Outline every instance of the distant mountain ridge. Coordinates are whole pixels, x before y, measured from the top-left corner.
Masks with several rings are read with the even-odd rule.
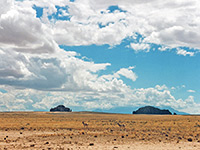
[[[128,106],[126,107],[115,107],[108,109],[103,109],[101,108],[93,110],[95,112],[100,112],[109,113],[113,113],[128,114],[132,114],[133,110],[136,110],[140,108],[140,107]],[[169,107],[157,107],[160,109],[167,109],[172,113],[176,113],[178,115],[189,115],[189,113],[181,112],[174,109],[168,106]],[[140,106],[142,107],[144,106]]]
[[[164,109],[162,110],[158,108],[151,106],[144,106],[146,107],[142,107],[135,111],[133,111],[133,114],[150,114],[165,115],[172,115],[172,113],[168,110]]]
[[[168,109],[170,112],[175,113],[179,115],[190,115],[190,114],[185,112],[179,111],[176,110],[170,107],[158,107],[161,109]]]

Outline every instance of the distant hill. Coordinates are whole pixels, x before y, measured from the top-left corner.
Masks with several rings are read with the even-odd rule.
[[[133,111],[133,114],[150,114],[165,115],[172,115],[172,113],[168,110],[163,109],[162,111],[161,109],[151,106],[144,106],[146,107],[142,107],[137,110],[138,111]]]
[[[57,107],[53,108],[50,109],[50,112],[72,112],[72,110],[71,109],[66,107],[63,105],[58,105]]]

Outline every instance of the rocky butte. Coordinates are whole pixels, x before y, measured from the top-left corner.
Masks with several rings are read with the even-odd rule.
[[[72,110],[70,108],[66,107],[63,105],[58,105],[58,106],[50,109],[50,112],[57,112],[55,111],[60,112],[72,112]]]
[[[152,106],[144,106],[146,107],[142,107],[137,110],[138,111],[133,111],[133,114],[148,114],[163,115],[172,115],[172,113],[168,110],[164,110],[166,109],[162,110],[158,108],[156,108]]]

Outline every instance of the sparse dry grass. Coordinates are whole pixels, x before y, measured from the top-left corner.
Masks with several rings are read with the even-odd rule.
[[[96,143],[104,145],[106,143],[112,145],[119,144],[131,144],[135,142],[141,142],[145,143],[152,142],[156,143],[158,142],[167,143],[172,142],[176,143],[185,142],[191,143],[189,139],[196,143],[200,143],[200,116],[183,116],[175,115],[177,116],[141,115],[108,114],[88,113],[60,113],[38,112],[11,112],[7,113],[0,113],[0,148],[4,147],[17,149],[34,147],[34,149],[39,149],[45,147],[45,148],[58,149],[58,147],[74,145],[79,147],[84,146],[93,146],[92,144]],[[82,121],[87,123],[89,127],[83,127]]]

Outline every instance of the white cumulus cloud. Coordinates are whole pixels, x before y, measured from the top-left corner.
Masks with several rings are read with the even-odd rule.
[[[158,90],[167,90],[169,88],[165,85],[159,86],[161,85],[157,85],[154,87]]]
[[[130,46],[133,50],[137,52],[142,51],[144,51],[149,52],[150,48],[151,48],[149,44],[143,43],[131,43]]]
[[[185,0],[180,1],[178,0],[173,1],[168,0],[163,2],[157,0],[151,1],[131,1],[127,0],[123,1],[115,1],[111,0],[105,1],[83,0],[77,0],[74,2],[68,4],[69,8],[69,15],[72,16],[70,20],[62,21],[55,21],[52,27],[54,31],[54,38],[59,44],[74,45],[106,44],[113,45],[119,44],[123,39],[127,37],[132,36],[136,33],[141,34],[144,38],[144,42],[164,45],[170,47],[176,47],[183,46],[195,48],[200,48],[199,41],[200,34],[198,31],[199,26],[200,26],[198,9],[199,11],[199,1],[193,0],[189,2]],[[112,14],[107,10],[110,6],[117,6],[124,11],[115,10]],[[106,26],[99,29],[99,24]]]
[[[193,90],[187,90],[187,92],[191,93],[195,93],[197,91]]]
[[[187,56],[185,55],[194,56],[195,53],[193,52],[189,52],[185,50],[181,49],[177,49],[177,54],[180,55]]]
[[[127,68],[122,68],[114,74],[114,76],[119,78],[120,76],[121,75],[127,78],[133,80],[131,81],[136,81],[137,77],[137,76],[131,69],[135,68],[134,67],[131,67]]]

